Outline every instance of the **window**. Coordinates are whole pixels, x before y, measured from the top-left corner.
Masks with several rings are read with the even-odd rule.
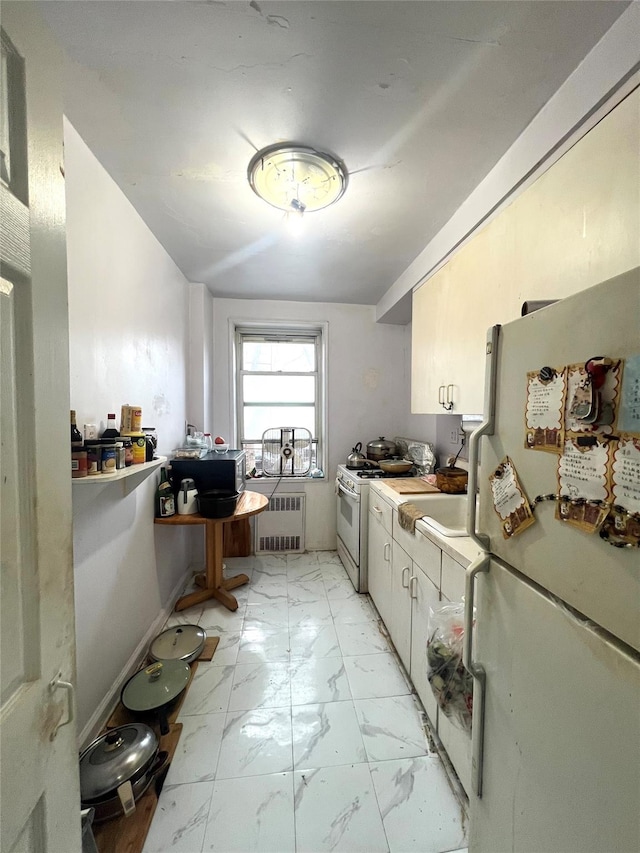
[[[322,330],[317,328],[256,328],[237,326],[235,330],[237,417],[239,444],[247,453],[247,470],[262,469],[262,435],[269,429],[283,427],[307,428],[310,432],[313,440],[312,467],[322,467],[323,385],[322,367],[323,361]]]

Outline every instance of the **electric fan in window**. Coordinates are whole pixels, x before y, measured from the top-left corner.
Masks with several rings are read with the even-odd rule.
[[[284,476],[304,476],[310,471],[312,460],[312,437],[310,432],[307,428],[285,427],[267,429],[262,435],[262,469],[265,476],[277,477]]]

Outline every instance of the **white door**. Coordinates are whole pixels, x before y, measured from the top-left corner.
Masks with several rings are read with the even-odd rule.
[[[72,719],[74,707],[71,685],[75,678],[69,434],[68,334],[62,157],[62,96],[58,75],[61,57],[31,3],[2,3],[2,101],[0,183],[0,366],[0,543],[1,579],[0,782],[0,850],[7,853],[33,851],[72,853],[81,849],[76,731]]]

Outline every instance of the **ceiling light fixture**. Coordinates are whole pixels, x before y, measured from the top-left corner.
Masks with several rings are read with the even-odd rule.
[[[299,223],[305,213],[320,210],[336,202],[345,192],[348,181],[348,173],[344,164],[330,154],[320,152],[310,147],[288,143],[272,145],[257,152],[251,160],[248,169],[248,180],[255,193],[272,206],[285,211],[287,222],[295,220]]]

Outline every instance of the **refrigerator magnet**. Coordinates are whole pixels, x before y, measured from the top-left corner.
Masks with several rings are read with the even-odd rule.
[[[528,449],[560,453],[564,442],[564,417],[566,386],[566,368],[554,368],[546,366],[540,370],[527,373],[527,386],[525,420],[526,429],[524,446]]]
[[[508,539],[521,533],[535,522],[529,502],[519,481],[517,473],[511,459],[507,455],[489,477],[494,508],[501,520],[503,538]]]
[[[593,357],[584,364],[573,364],[568,366],[567,373],[566,403],[564,421],[565,430],[574,434],[612,436],[615,432],[618,413],[618,406],[623,370],[623,360],[614,362],[604,357]]]

